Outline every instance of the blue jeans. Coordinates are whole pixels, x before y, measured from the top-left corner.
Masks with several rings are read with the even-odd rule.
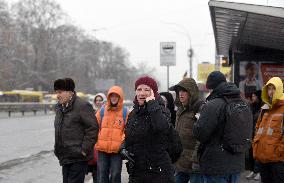
[[[190,180],[190,183],[201,183],[205,182],[203,180],[203,176],[201,174],[197,174],[181,172],[176,172],[175,175],[175,183],[188,183]]]
[[[240,173],[238,173],[236,174],[220,175],[221,176],[216,175],[212,176],[206,175],[204,175],[204,183],[238,183],[240,178]]]
[[[259,161],[255,160],[254,161],[254,167],[253,172],[255,173],[259,173],[261,168],[261,165]]]
[[[97,170],[98,172],[98,183],[121,183],[121,178],[122,164],[122,160],[120,155],[116,153],[107,153],[99,151],[98,152]]]

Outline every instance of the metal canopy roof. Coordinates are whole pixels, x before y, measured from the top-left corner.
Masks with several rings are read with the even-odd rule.
[[[248,4],[236,3],[211,0],[209,4],[214,32],[217,51],[217,54],[220,55],[228,56],[230,49],[237,52],[242,45],[248,45],[264,47],[281,50],[284,50],[284,9],[277,7],[272,7]]]

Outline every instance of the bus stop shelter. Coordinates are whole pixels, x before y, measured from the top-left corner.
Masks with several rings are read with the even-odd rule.
[[[216,54],[228,58],[227,64],[232,67],[232,80],[238,85],[239,82],[246,77],[246,65],[250,63],[254,64],[256,68],[256,77],[264,84],[271,76],[278,76],[284,79],[284,8],[239,3],[231,2],[227,2],[211,0],[209,1],[209,5],[214,33],[216,48]]]

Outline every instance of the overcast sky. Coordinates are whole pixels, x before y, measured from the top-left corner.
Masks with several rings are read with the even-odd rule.
[[[112,42],[126,49],[130,53],[129,61],[134,65],[140,62],[145,62],[150,66],[156,69],[155,75],[161,84],[160,91],[166,90],[166,66],[160,67],[159,47],[161,42],[170,41],[176,42],[177,50],[176,66],[170,68],[170,85],[176,84],[181,79],[183,74],[189,67],[187,55],[186,53],[190,44],[190,40],[194,50],[193,65],[193,76],[197,80],[197,64],[203,62],[209,62],[214,63],[215,53],[215,44],[208,4],[208,0],[119,0],[55,0],[70,17],[73,24],[79,26],[98,39]],[[284,6],[283,0],[230,0],[236,2],[244,2],[254,4],[277,6]]]

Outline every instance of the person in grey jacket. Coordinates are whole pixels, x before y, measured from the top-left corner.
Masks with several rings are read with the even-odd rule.
[[[193,133],[198,140],[199,140],[201,144],[198,151],[199,160],[201,171],[204,175],[203,178],[206,183],[237,183],[239,179],[241,170],[244,170],[245,160],[245,153],[233,154],[227,150],[223,149],[222,144],[223,133],[224,127],[221,125],[224,124],[226,102],[224,101],[223,96],[225,96],[229,98],[236,97],[236,98],[240,97],[240,92],[235,84],[226,82],[226,78],[220,71],[214,71],[208,75],[207,82],[206,81],[207,88],[213,90],[207,98],[207,102],[202,108],[199,119],[194,125],[193,129]],[[234,130],[243,130],[237,128]]]
[[[54,123],[55,129],[55,139],[54,152],[59,160],[59,162],[62,167],[63,183],[84,183],[85,173],[87,169],[87,162],[93,158],[93,147],[97,140],[98,130],[98,125],[93,108],[87,101],[85,101],[76,95],[75,89],[75,85],[74,81],[70,78],[65,78],[63,79],[59,79],[54,82],[54,90],[57,96],[58,102],[56,106],[56,114]]]

